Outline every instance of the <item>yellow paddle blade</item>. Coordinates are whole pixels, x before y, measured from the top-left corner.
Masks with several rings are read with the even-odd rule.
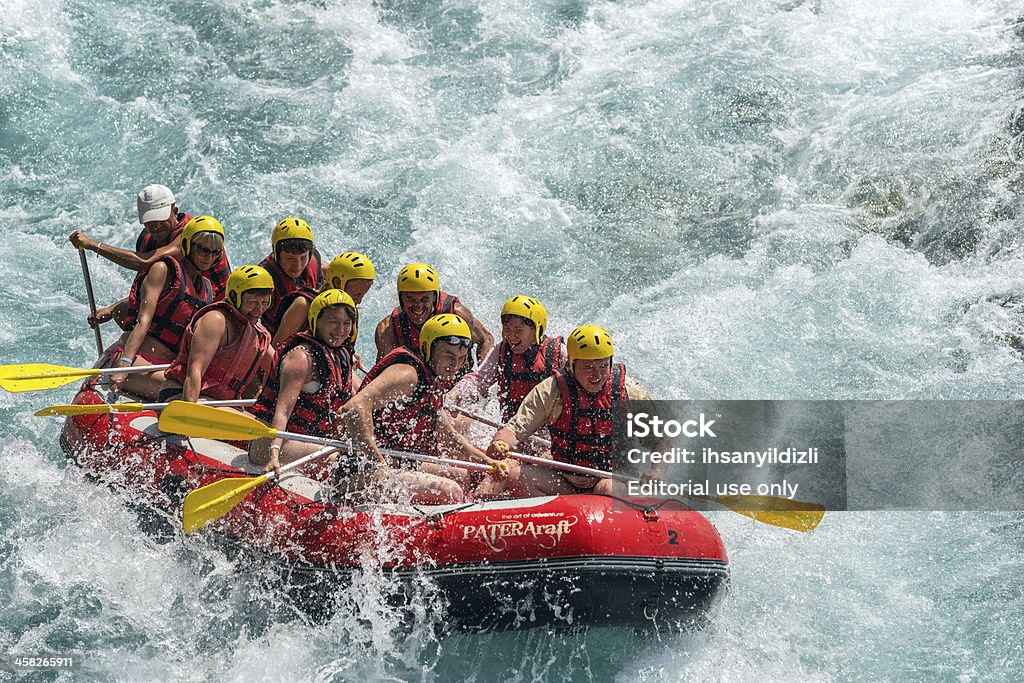
[[[158,425],[161,431],[195,437],[223,440],[251,440],[261,438],[274,438],[278,431],[266,426],[257,420],[238,412],[178,400],[170,402],[161,412]]]
[[[75,404],[53,405],[45,407],[35,412],[34,416],[64,416],[105,414],[115,412],[140,412],[145,409],[143,403],[130,403],[108,404],[103,403],[99,404]]]
[[[208,523],[224,516],[247,496],[250,491],[268,480],[266,474],[251,478],[226,478],[190,492],[184,499],[182,524],[185,531],[191,533]]]
[[[75,368],[46,364],[0,365],[0,387],[11,392],[21,392],[54,388],[68,384],[86,377],[100,374],[99,369],[91,369]]]
[[[88,369],[46,364],[32,363],[34,364],[24,364],[4,365],[0,366],[0,379],[14,378],[19,379],[24,379],[72,374],[86,375],[91,374],[98,374],[98,369]]]
[[[732,496],[720,496],[709,500],[716,502],[733,511],[762,523],[803,532],[812,530],[821,522],[825,511],[824,507],[818,504],[798,501],[778,497],[751,495],[734,495]]]

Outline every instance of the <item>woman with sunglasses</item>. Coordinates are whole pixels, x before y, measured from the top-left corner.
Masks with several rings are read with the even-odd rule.
[[[119,266],[138,272],[144,272],[166,256],[176,257],[180,255],[180,236],[184,228],[193,216],[178,210],[174,195],[168,187],[157,184],[145,186],[137,195],[138,220],[144,227],[137,238],[134,251],[99,242],[89,237],[82,230],[77,230],[69,236],[70,242],[77,248],[89,250]],[[231,271],[226,250],[224,250],[215,264],[202,274],[211,281],[215,299],[223,299],[227,280]],[[124,318],[129,307],[126,298],[97,310],[96,315],[90,315],[87,322],[94,327],[112,319],[125,330]]]
[[[376,497],[411,497],[412,502],[430,504],[458,503],[464,498],[463,485],[470,483],[465,470],[440,467],[425,463],[415,470],[391,468],[381,451],[381,447],[431,455],[449,455],[496,464],[483,451],[471,445],[464,436],[456,432],[443,408],[444,396],[453,386],[466,362],[473,341],[469,325],[458,315],[447,313],[430,317],[419,329],[419,352],[400,346],[387,354],[369,371],[359,392],[342,407],[341,416],[347,432],[364,458],[340,459],[337,474],[341,490],[357,496]]]
[[[183,230],[180,239],[180,256],[166,256],[138,275],[133,283],[128,299],[128,312],[125,322],[128,329],[116,346],[120,355],[116,356],[115,367],[169,363],[176,357],[186,328],[196,311],[215,300],[212,285],[202,273],[210,269],[221,257],[223,250],[224,231],[219,221],[209,215],[192,218]],[[127,391],[149,400],[157,399],[164,378],[164,371],[112,375],[110,387],[114,391]]]

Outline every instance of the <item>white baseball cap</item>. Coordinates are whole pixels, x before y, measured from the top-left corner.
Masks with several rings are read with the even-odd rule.
[[[137,206],[140,224],[144,224],[151,221],[160,221],[167,220],[170,216],[172,207],[175,203],[174,195],[168,187],[157,184],[145,186],[139,193],[137,199]]]

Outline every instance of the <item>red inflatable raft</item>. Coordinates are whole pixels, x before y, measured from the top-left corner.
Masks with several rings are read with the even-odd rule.
[[[714,527],[703,516],[676,499],[629,499],[592,495],[574,495],[441,506],[364,506],[354,509],[324,499],[319,481],[289,472],[278,483],[261,486],[224,517],[203,530],[282,561],[288,576],[306,586],[319,584],[336,591],[350,573],[363,567],[367,556],[382,558],[380,570],[401,579],[423,574],[435,581],[447,600],[446,622],[468,629],[546,626],[618,625],[687,628],[701,625],[728,585],[729,569],[724,545]],[[184,493],[226,477],[253,476],[259,472],[241,449],[216,441],[167,435],[158,430],[155,412],[71,416],[64,426],[60,441],[68,457],[115,488],[130,490],[138,502],[179,513]],[[88,381],[75,398],[75,403],[98,403],[102,401]]]

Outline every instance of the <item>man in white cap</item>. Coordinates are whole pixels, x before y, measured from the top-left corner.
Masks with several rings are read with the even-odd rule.
[[[122,267],[136,271],[144,271],[165,256],[175,257],[179,255],[179,237],[184,227],[193,216],[178,211],[174,195],[168,187],[158,184],[151,184],[143,188],[137,195],[137,206],[139,221],[144,227],[137,239],[134,251],[116,247],[91,239],[82,230],[76,230],[68,238],[76,248],[93,251],[102,257]],[[222,298],[230,268],[225,250],[213,268],[203,274],[210,279],[216,300]],[[127,305],[127,298],[108,307],[100,308],[95,317],[90,315],[89,322],[93,327],[114,318],[120,324]]]

